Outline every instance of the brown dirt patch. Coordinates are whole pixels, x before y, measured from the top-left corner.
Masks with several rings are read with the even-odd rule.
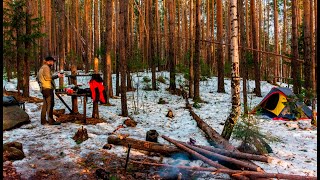
[[[63,114],[59,116],[56,120],[57,121],[63,123],[71,122],[79,124],[85,124],[83,123],[84,121],[84,116],[81,114]],[[86,120],[86,124],[94,125],[100,123],[106,122],[106,121],[102,119],[92,118],[88,118],[87,116]]]

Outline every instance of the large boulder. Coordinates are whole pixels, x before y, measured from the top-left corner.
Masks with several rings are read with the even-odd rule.
[[[10,130],[19,127],[24,124],[30,123],[30,119],[28,114],[18,106],[16,105],[12,106],[3,106],[3,130]]]

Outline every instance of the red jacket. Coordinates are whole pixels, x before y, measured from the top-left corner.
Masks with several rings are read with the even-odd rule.
[[[95,80],[90,80],[89,83],[92,96],[93,102],[96,102],[100,100],[101,103],[104,104],[106,103],[106,94],[105,89],[103,85],[103,82],[98,82]]]

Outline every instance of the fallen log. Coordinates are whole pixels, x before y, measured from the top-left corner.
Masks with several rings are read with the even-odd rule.
[[[241,159],[252,160],[264,162],[270,163],[272,160],[272,158],[267,156],[262,155],[258,155],[247,153],[239,152],[235,152],[213,147],[200,145],[192,145],[196,147],[197,147],[213,152],[230,157]],[[185,144],[187,143],[179,141],[178,142]]]
[[[262,169],[258,166],[251,163],[246,162],[238,160],[233,158],[218,154],[218,153],[213,152],[203,149],[202,149],[198,147],[192,146],[186,143],[184,143],[185,146],[195,151],[207,156],[213,157],[219,160],[225,161],[232,164],[240,166],[244,168],[246,168],[250,170],[257,171],[262,171]]]
[[[239,175],[253,176],[257,178],[272,178],[283,179],[298,180],[302,179],[307,180],[316,180],[317,178],[318,177],[310,176],[305,176],[288,174],[276,173],[268,173],[251,171],[231,170],[227,169],[207,168],[203,167],[187,166],[177,166],[165,164],[161,164],[145,162],[134,161],[130,161],[131,163],[152,166],[162,167],[175,168],[188,170],[193,171],[207,171],[211,172],[228,174],[232,176],[233,177]]]
[[[231,151],[237,151],[237,149],[226,140],[218,133],[205,122],[191,109],[189,109],[189,111],[194,120],[197,122],[197,126],[207,134],[214,146],[219,148],[224,149]]]
[[[225,139],[218,133],[205,122],[196,114],[194,112],[191,107],[190,109],[189,107],[189,111],[192,116],[196,121],[199,128],[203,130],[208,136],[213,144],[217,147],[223,149],[233,152],[241,152],[238,150]],[[248,162],[254,165],[257,165],[252,162],[248,160],[242,160]],[[262,167],[261,170],[263,171]]]
[[[115,136],[109,136],[107,140],[108,142],[108,144],[121,145],[127,147],[129,143],[130,145],[131,143],[131,147],[135,149],[147,151],[152,152],[159,153],[165,156],[168,156],[172,155],[176,153],[182,153],[188,155],[188,154],[182,151],[178,148],[174,146],[157,143],[147,141],[132,139],[134,138],[129,138],[121,139]]]

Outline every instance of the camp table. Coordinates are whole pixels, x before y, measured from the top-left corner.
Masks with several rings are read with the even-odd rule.
[[[79,98],[77,97],[84,97],[83,105],[83,109],[84,123],[86,123],[86,109],[87,97],[91,96],[87,94],[80,94],[76,93],[68,94],[65,92],[55,92],[55,93],[57,96],[61,101],[73,115],[74,111],[74,109],[71,109],[68,105],[63,99],[60,95],[66,94],[67,96]]]

